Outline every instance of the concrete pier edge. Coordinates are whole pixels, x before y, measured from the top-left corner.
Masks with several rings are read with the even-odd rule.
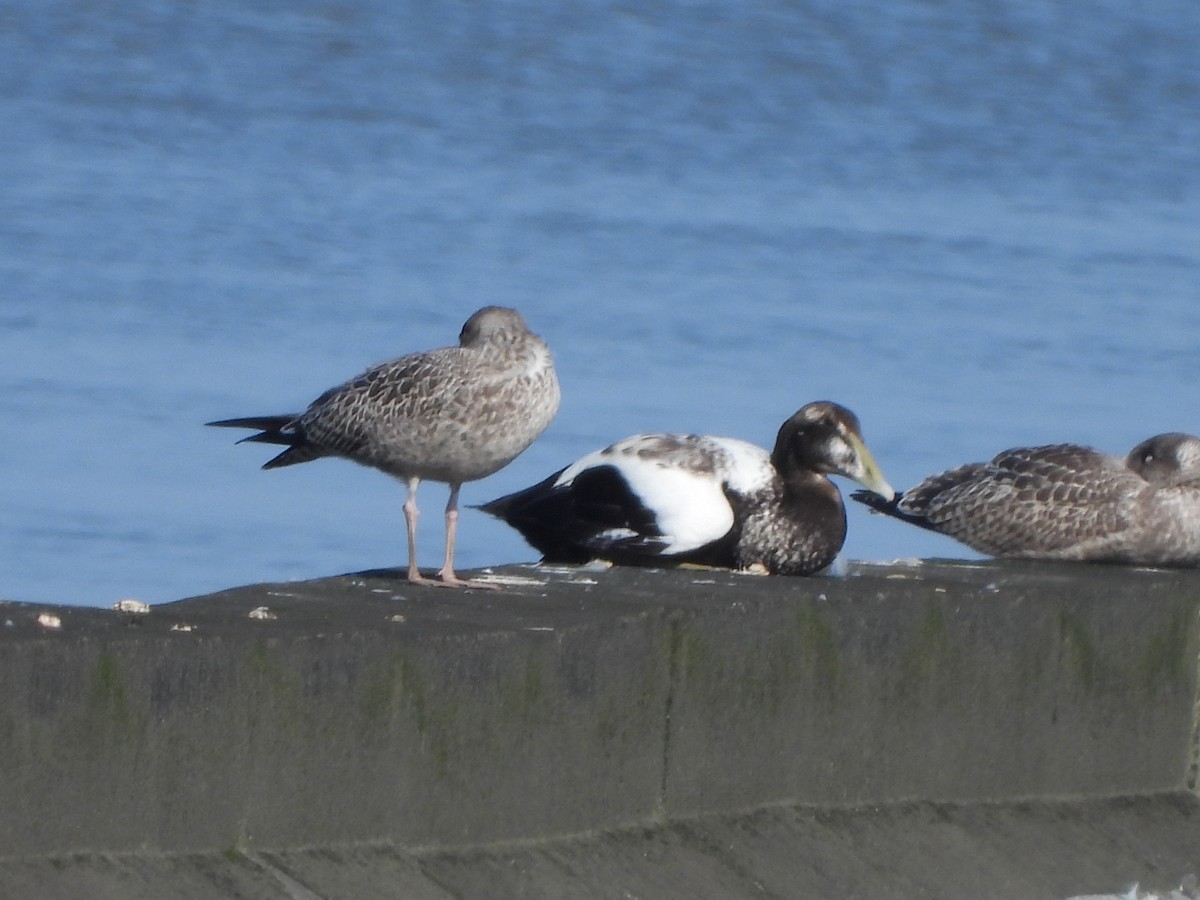
[[[0,897],[36,887],[40,896],[167,896],[289,897],[660,896],[1047,896],[1113,891],[1135,881],[1165,889],[1200,871],[1200,806],[1196,786],[1200,731],[1200,573],[1063,565],[924,561],[890,565],[853,564],[842,578],[761,578],[719,571],[510,566],[483,573],[506,584],[503,592],[451,592],[409,587],[392,570],[246,587],[154,607],[149,613],[0,603],[0,760]],[[974,873],[989,889],[962,894]]]

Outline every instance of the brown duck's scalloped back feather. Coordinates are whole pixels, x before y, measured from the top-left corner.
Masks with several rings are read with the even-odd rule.
[[[983,553],[996,556],[1122,562],[1167,565],[1200,565],[1200,438],[1173,433],[1148,440],[1123,460],[1081,445],[1061,444],[1006,450],[987,463],[966,465],[932,476],[902,494],[892,505],[863,500],[878,510],[950,536]]]
[[[1131,501],[1141,479],[1091,449],[1066,444],[1011,450],[998,455],[988,465],[963,467],[925,482],[906,495],[897,506],[906,512],[924,515],[936,528],[992,555],[1054,553],[1084,546],[1130,527]]]

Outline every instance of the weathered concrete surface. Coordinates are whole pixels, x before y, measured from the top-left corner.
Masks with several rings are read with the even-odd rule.
[[[267,897],[945,896],[1048,897],[1115,889],[1135,880],[1167,888],[1200,867],[1200,808],[1194,792],[1200,573],[993,563],[855,568],[843,579],[766,579],[719,572],[508,568],[504,593],[417,590],[386,571],[298,584],[252,586],[162,606],[144,617],[87,609],[0,605],[0,896],[129,897]],[[61,630],[35,624],[43,610],[61,617]],[[260,605],[278,618],[247,618]]]
[[[1059,900],[1085,893],[1121,893],[1134,880],[1149,890],[1166,891],[1196,869],[1200,831],[1195,798],[1180,794],[1109,800],[1033,801],[1017,804],[895,804],[859,810],[776,807],[746,814],[711,816],[669,824],[519,845],[418,852],[390,844],[220,854],[90,854],[0,862],[0,897],[46,900],[206,900],[216,897],[243,900],[329,900],[495,898],[542,900],[586,898],[731,900],[735,898],[825,898],[832,900]]]

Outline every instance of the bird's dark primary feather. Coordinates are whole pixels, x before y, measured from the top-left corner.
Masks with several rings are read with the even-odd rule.
[[[587,562],[591,555],[574,544],[573,540],[558,523],[571,521],[574,517],[572,500],[569,490],[555,489],[554,484],[564,470],[560,469],[539,483],[475,507],[495,517],[506,521],[522,533],[526,540],[548,560],[568,562]]]
[[[285,450],[265,463],[262,469],[272,469],[306,462],[327,455],[321,449],[308,442],[302,428],[296,424],[299,414],[248,417],[214,421],[205,424],[210,426],[260,429],[259,433],[241,439],[238,443],[255,442],[286,446]],[[294,426],[288,430],[283,430],[290,425]]]
[[[849,495],[855,500],[867,506],[874,511],[932,531],[939,530],[923,516],[909,513],[899,508],[899,504],[904,497],[904,493],[897,493],[890,501],[871,491],[863,490],[856,490]]]
[[[229,427],[251,429],[255,429],[265,432],[278,431],[290,422],[298,418],[299,414],[279,415],[236,418],[214,421],[206,423],[207,426],[218,427]]]

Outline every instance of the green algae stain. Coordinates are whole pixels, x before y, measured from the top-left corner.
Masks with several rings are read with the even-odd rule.
[[[461,732],[462,717],[459,701],[443,698],[435,704],[430,698],[428,683],[419,665],[405,654],[397,652],[390,655],[365,680],[357,699],[357,707],[366,724],[365,736],[369,741],[378,738],[398,723],[409,723],[417,735],[419,752],[433,762],[435,773],[443,779],[452,772],[456,749],[465,739]]]
[[[679,625],[670,632],[668,653],[671,661],[672,680],[678,689],[694,695],[715,697],[770,715],[777,714],[799,691],[824,703],[835,702],[843,679],[839,643],[827,614],[806,605],[780,621],[779,627],[761,632],[756,629],[757,641],[732,635],[729,645],[718,644],[721,635],[698,634]]]
[[[399,668],[398,693],[405,708],[410,710],[414,724],[419,734],[425,734],[430,726],[428,691],[425,679],[417,665],[411,659],[401,658]]]
[[[246,866],[249,862],[241,850],[235,847],[226,847],[220,851],[222,856],[227,862],[240,867]]]
[[[741,669],[736,683],[739,690],[739,700],[755,708],[773,715],[778,712],[786,698],[794,693],[798,670],[802,664],[798,635],[784,631],[775,635],[761,648],[759,653],[739,661]]]
[[[717,671],[718,659],[705,638],[689,630],[681,622],[674,622],[666,631],[662,639],[662,655],[666,661],[668,679],[675,690],[686,691],[700,689],[721,676]]]
[[[547,695],[541,660],[535,649],[530,653],[519,673],[505,680],[501,687],[500,708],[501,718],[505,720],[517,720],[529,723],[545,716]]]
[[[610,702],[605,702],[598,710],[596,721],[596,732],[599,739],[606,744],[614,742],[620,733],[622,717],[615,705]]]
[[[1077,618],[1066,612],[1061,612],[1059,618],[1059,630],[1062,653],[1067,666],[1075,675],[1085,691],[1090,692],[1096,688],[1100,674],[1100,659],[1092,639],[1086,627]]]
[[[671,631],[671,650],[681,684],[686,684],[690,679],[711,678],[716,674],[716,657],[712,649],[704,638],[680,627]]]
[[[15,758],[16,752],[16,726],[12,714],[6,710],[0,708],[0,757],[11,760]]]
[[[132,723],[133,717],[130,710],[127,691],[116,659],[107,653],[101,653],[92,676],[92,683],[89,699],[91,710],[122,729],[127,729]]]
[[[795,621],[799,639],[801,659],[813,678],[815,693],[826,701],[833,702],[838,694],[841,669],[838,641],[828,617],[811,605],[805,605],[797,611]]]
[[[384,719],[388,712],[393,708],[398,690],[398,686],[393,671],[377,674],[368,678],[358,698],[358,708],[363,717],[372,722],[378,722]]]
[[[618,690],[615,696],[607,694],[598,698],[595,729],[597,736],[604,744],[611,744],[629,736],[642,734],[650,722],[659,722],[665,714],[668,703],[669,689],[662,678],[665,666],[651,665],[637,687],[632,703],[624,691]]]
[[[429,721],[426,682],[417,665],[403,654],[395,653],[386,659],[378,671],[366,679],[365,685],[358,699],[359,711],[370,721],[382,721],[398,708],[410,711],[415,728],[419,734],[424,734],[429,728]]]
[[[280,665],[272,653],[269,639],[261,638],[254,643],[247,660],[249,670],[263,680],[275,693],[285,695],[297,693],[298,688],[294,677]]]
[[[1190,670],[1189,658],[1194,616],[1190,616],[1180,611],[1175,611],[1164,630],[1151,635],[1137,663],[1136,685],[1143,694],[1152,695],[1161,690],[1187,683]]]
[[[940,683],[947,688],[953,683],[955,671],[961,662],[960,651],[956,646],[942,606],[937,604],[930,604],[926,608],[916,632],[906,648],[901,659],[897,690],[903,695],[916,694],[924,685]]]

